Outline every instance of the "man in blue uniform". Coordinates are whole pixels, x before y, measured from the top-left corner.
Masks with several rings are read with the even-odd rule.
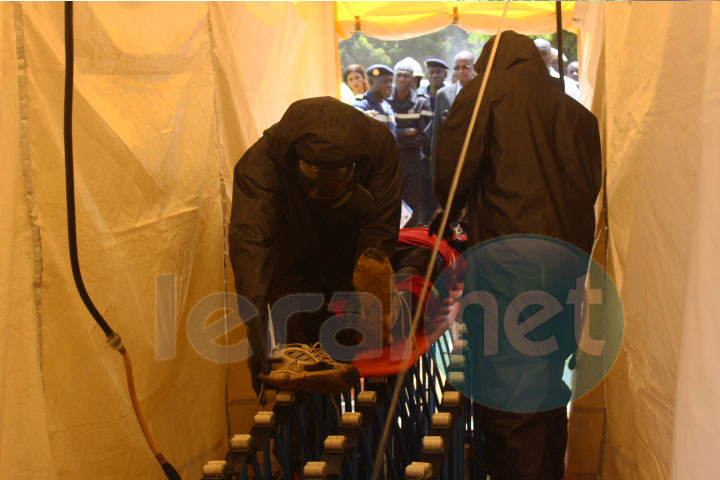
[[[420,219],[422,189],[421,186],[423,170],[423,156],[422,149],[429,144],[429,139],[426,129],[432,118],[428,99],[425,95],[419,94],[411,87],[413,83],[413,63],[409,57],[400,61],[395,67],[395,87],[391,96],[388,101],[394,112],[397,125],[397,137],[399,149],[403,188],[403,199],[413,211],[412,217],[408,220],[407,225],[413,227]]]
[[[384,123],[391,130],[394,135],[396,134],[396,123],[394,113],[391,106],[386,100],[392,95],[393,72],[389,67],[380,64],[376,64],[367,68],[366,73],[370,86],[370,90],[363,95],[356,97],[353,106],[362,111],[368,116]]]

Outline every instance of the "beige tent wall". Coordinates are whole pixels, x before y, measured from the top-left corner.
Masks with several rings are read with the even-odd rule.
[[[607,172],[609,235],[608,268],[622,296],[625,318],[625,334],[622,352],[603,385],[576,404],[581,407],[571,420],[571,442],[568,463],[573,478],[638,479],[678,479],[717,478],[719,469],[713,454],[720,448],[716,430],[720,400],[717,379],[720,352],[710,339],[720,338],[719,324],[710,317],[717,287],[718,193],[713,184],[717,180],[718,138],[720,127],[720,85],[718,80],[720,9],[717,4],[701,2],[615,2],[589,5],[580,26],[588,32],[584,63],[593,100],[593,109],[600,119]]]
[[[259,135],[265,129],[278,121],[290,103],[301,98],[336,94],[338,69],[335,57],[337,45],[334,23],[334,2],[247,2],[229,3],[221,2],[212,4],[211,9],[220,13],[214,22],[217,30],[226,34],[218,45],[218,50],[226,59],[220,65],[222,69],[231,66],[238,70],[233,78],[241,81],[224,86],[231,95],[245,94],[248,110]]]
[[[28,144],[19,142],[21,131],[27,133],[28,123],[20,120],[21,112],[27,112],[27,104],[20,104],[20,91],[26,89],[27,78],[21,74],[24,64],[22,39],[18,42],[15,33],[17,26],[13,4],[1,4],[0,9],[0,108],[0,138],[2,169],[0,193],[0,259],[0,476],[10,478],[48,478],[34,474],[53,467],[51,457],[41,366],[42,360],[39,347],[42,339],[39,309],[42,301],[41,289],[36,288],[42,265],[41,251],[34,248],[38,234],[36,209],[32,199],[30,172],[27,168]],[[28,455],[28,449],[32,444],[34,455]],[[15,475],[4,475],[12,471]]]
[[[720,349],[717,344],[720,339],[720,325],[716,303],[720,289],[720,251],[718,247],[720,243],[720,196],[717,185],[720,174],[720,86],[720,5],[715,4],[699,13],[699,21],[708,22],[710,26],[704,32],[707,36],[705,48],[707,55],[697,68],[702,73],[694,77],[698,82],[697,87],[702,98],[702,106],[690,113],[697,116],[698,135],[700,139],[697,167],[698,183],[698,221],[692,228],[691,252],[689,264],[682,339],[680,345],[673,431],[673,445],[671,479],[720,478],[720,464],[717,460],[720,444],[718,429],[720,422]]]
[[[231,376],[230,409],[234,429],[244,427],[255,406],[244,361],[227,364],[207,359],[193,347],[186,332],[189,314],[202,298],[232,290],[232,277],[225,259],[225,232],[229,209],[232,167],[241,154],[296,98],[334,93],[334,32],[332,4],[267,5],[188,3],[100,3],[75,3],[75,77],[74,136],[79,252],[85,283],[100,312],[122,336],[134,362],[137,390],[152,430],[162,450],[186,478],[198,477],[202,463],[224,455],[227,426],[225,389],[226,377]],[[83,478],[164,478],[139,430],[130,405],[120,356],[110,349],[75,291],[67,253],[62,125],[64,76],[63,3],[0,3],[0,86],[0,149],[2,153],[2,262],[0,266],[0,478],[74,479]],[[207,312],[207,322],[221,319],[220,312]],[[242,329],[233,330],[235,343]]]

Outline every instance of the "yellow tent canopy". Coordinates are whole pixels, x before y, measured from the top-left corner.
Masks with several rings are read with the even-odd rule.
[[[394,2],[336,2],[336,11],[337,25],[342,38],[347,38],[357,31],[373,37],[391,40],[399,40],[433,32],[452,24],[473,32],[496,33],[499,20],[502,16],[505,4],[500,2]],[[527,34],[553,33],[556,29],[555,2],[531,1],[512,2],[504,23],[504,28]],[[562,2],[563,28],[570,28],[572,24],[572,14],[575,2]]]

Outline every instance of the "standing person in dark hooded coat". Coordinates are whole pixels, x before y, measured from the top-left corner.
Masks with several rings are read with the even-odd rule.
[[[259,390],[258,374],[270,372],[267,348],[267,306],[289,294],[308,292],[325,294],[328,302],[334,291],[353,291],[353,267],[366,248],[373,247],[390,257],[395,247],[399,229],[401,198],[401,181],[396,140],[391,131],[383,124],[366,116],[356,109],[330,97],[299,100],[289,107],[279,122],[265,131],[263,136],[244,154],[235,167],[232,210],[229,232],[230,258],[234,273],[237,293],[253,305],[259,315],[245,320],[252,352],[250,364],[255,390]],[[280,333],[284,341],[311,345],[319,340],[319,327],[331,314],[324,310],[294,314],[288,319],[287,330]]]
[[[597,120],[586,108],[562,92],[556,80],[552,79],[532,40],[512,31],[503,32],[479,111],[449,216],[450,221],[456,219],[466,205],[469,247],[491,240],[516,234],[536,235],[558,239],[589,253],[593,243],[595,224],[594,205],[601,183],[601,155]],[[497,354],[483,356],[477,353],[472,365],[478,365],[479,390],[486,389],[488,397],[524,402],[529,388],[541,387],[537,398],[550,400],[531,411],[512,410],[497,402],[493,406],[479,405],[480,425],[485,437],[484,454],[489,475],[495,480],[517,479],[554,480],[563,478],[567,431],[566,404],[570,396],[562,377],[564,361],[573,351],[562,350],[554,357],[512,358],[502,343]],[[436,147],[434,189],[441,205],[445,206],[495,36],[485,46],[475,66],[477,76],[457,95],[446,121],[439,129]],[[518,279],[518,272],[499,263],[506,275],[487,274],[483,281],[509,284]],[[439,211],[430,230],[438,228]]]

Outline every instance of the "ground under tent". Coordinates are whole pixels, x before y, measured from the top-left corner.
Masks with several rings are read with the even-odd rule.
[[[186,335],[187,318],[203,298],[209,311],[220,308],[233,283],[225,248],[232,166],[248,146],[297,98],[337,94],[339,69],[338,40],[358,29],[377,38],[402,38],[431,32],[453,23],[467,29],[495,34],[504,4],[496,2],[76,3],[74,132],[79,251],[84,280],[97,306],[124,340],[133,357],[140,401],[163,452],[186,478],[196,478],[204,461],[224,455],[227,430],[242,430],[255,408],[245,363],[212,362],[198,355]],[[595,254],[606,265],[621,295],[625,317],[623,349],[604,382],[572,406],[568,460],[569,479],[719,478],[720,372],[719,326],[712,305],[719,288],[720,203],[715,179],[720,178],[720,5],[713,2],[563,2],[564,26],[578,29],[583,101],[599,118],[606,171],[607,220],[600,214]],[[75,292],[67,251],[63,153],[64,44],[62,3],[0,3],[0,149],[2,153],[0,299],[0,478],[162,478],[161,473],[138,428],[127,395],[122,362],[109,347]],[[555,29],[554,2],[511,2],[503,28],[525,33],[549,33]],[[243,335],[240,327],[228,334],[227,343],[236,344]]]

